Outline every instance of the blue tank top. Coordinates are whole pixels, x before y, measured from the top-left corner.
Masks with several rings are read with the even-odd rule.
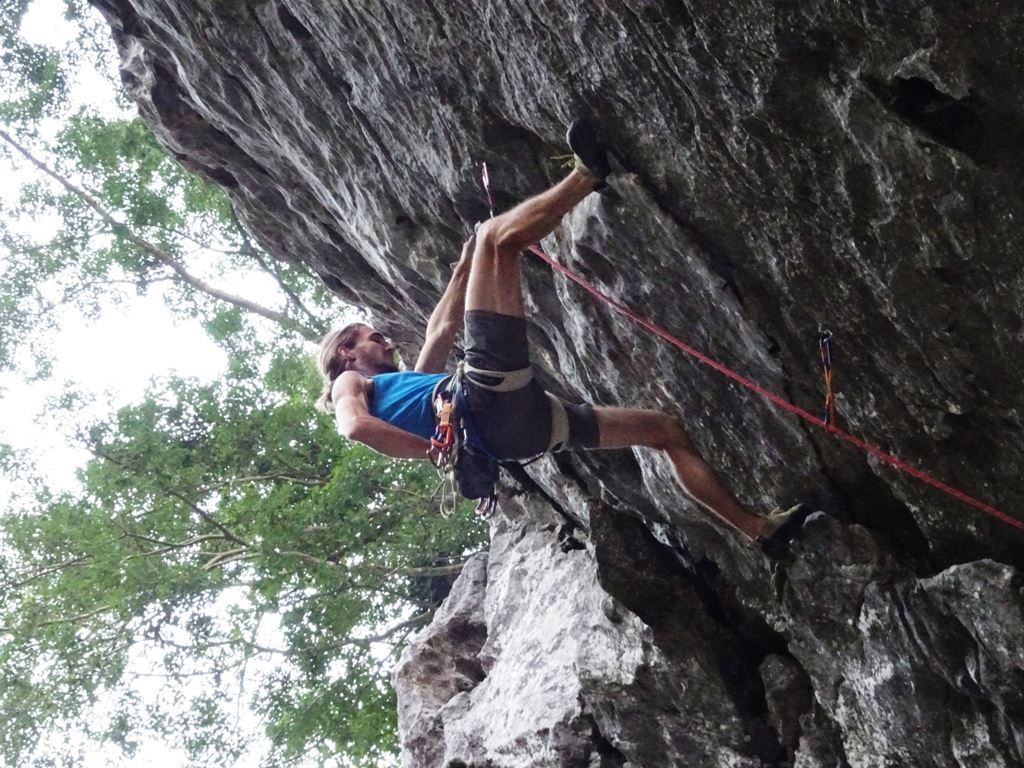
[[[451,375],[447,373],[423,373],[412,371],[379,374],[372,377],[373,387],[369,409],[371,415],[402,429],[428,439],[432,438],[435,428],[435,419],[430,396],[438,382]]]

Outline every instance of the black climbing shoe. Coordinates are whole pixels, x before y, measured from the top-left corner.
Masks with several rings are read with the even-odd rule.
[[[610,172],[610,167],[606,148],[598,139],[594,126],[585,118],[576,118],[569,127],[566,134],[566,141],[575,158],[575,167],[588,175],[597,179],[599,183],[596,189],[600,190],[606,186],[605,181]]]
[[[762,534],[758,536],[757,542],[761,549],[770,558],[779,560],[787,551],[789,542],[800,529],[804,521],[811,513],[810,507],[801,503],[784,510],[780,508],[773,511],[767,517],[768,524]]]

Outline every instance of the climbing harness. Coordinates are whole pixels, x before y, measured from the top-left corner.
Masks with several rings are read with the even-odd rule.
[[[548,256],[536,243],[527,249],[550,266],[611,307],[620,314],[692,357],[803,420],[825,429],[831,434],[905,473],[1013,527],[1024,530],[1024,521],[1013,517],[990,504],[974,497],[950,485],[911,465],[902,459],[871,444],[838,427],[835,423],[834,414],[823,419],[796,405],[727,367],[672,335],[667,329],[612,298],[581,277]],[[494,215],[488,176],[485,163],[483,169],[483,178],[492,217]]]
[[[466,376],[472,375],[472,386],[494,392],[513,392],[526,386],[533,378],[532,367],[510,371],[495,371],[478,368],[460,360],[454,374],[438,383],[432,396],[435,419],[435,429],[427,455],[442,477],[442,493],[441,512],[446,518],[455,510],[457,494],[477,502],[475,513],[485,519],[493,513],[497,504],[496,485],[499,478],[499,466],[511,470],[526,467],[547,453],[560,450],[569,439],[569,426],[565,406],[550,393],[545,393],[551,405],[551,432],[546,449],[526,460],[501,459],[492,453],[478,436],[473,426],[469,402],[471,395],[465,384]]]
[[[831,342],[833,337],[831,330],[823,329],[819,335],[819,350],[824,372],[825,394],[823,425],[830,430],[837,425],[836,403],[833,386],[834,378],[834,372],[832,362]]]
[[[432,398],[435,415],[435,430],[427,456],[437,469],[442,479],[441,515],[447,518],[454,512],[457,504],[456,493],[468,499],[477,499],[476,514],[486,520],[496,508],[497,500],[495,488],[498,478],[498,462],[471,435],[469,411],[463,381],[466,370],[477,371],[460,360],[454,374],[438,383]]]

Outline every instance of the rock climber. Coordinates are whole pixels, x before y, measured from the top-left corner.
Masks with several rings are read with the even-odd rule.
[[[321,344],[320,365],[325,385],[319,404],[324,411],[335,413],[339,432],[391,457],[426,458],[435,426],[433,393],[449,375],[445,369],[458,332],[465,325],[464,386],[473,428],[490,453],[500,459],[519,459],[561,449],[613,449],[641,446],[665,451],[685,492],[703,509],[770,553],[806,512],[802,505],[762,516],[751,513],[738,502],[696,450],[678,418],[653,410],[565,403],[545,391],[534,378],[530,362],[521,281],[521,252],[554,230],[565,214],[591,193],[604,187],[610,169],[607,151],[588,122],[579,119],[569,127],[566,138],[576,167],[556,186],[483,223],[465,243],[446,290],[429,318],[422,349],[412,371],[400,371],[395,362],[396,347],[378,330],[357,322],[327,335]]]

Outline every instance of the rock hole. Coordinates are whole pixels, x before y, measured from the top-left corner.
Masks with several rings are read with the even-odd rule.
[[[278,5],[278,17],[282,25],[300,44],[312,40],[312,34],[290,11],[285,5]]]
[[[964,270],[960,267],[937,267],[932,269],[932,274],[941,282],[946,286],[957,287],[963,284],[965,275]]]
[[[336,292],[344,290],[346,286],[342,280],[331,274],[321,274],[320,277],[325,286],[329,289]]]
[[[208,168],[206,171],[207,175],[215,182],[221,186],[233,189],[239,186],[237,178],[231,173],[225,169],[221,168]]]
[[[615,747],[608,739],[601,734],[595,722],[593,729],[592,737],[594,741],[594,748],[600,758],[600,768],[619,768],[626,765],[628,761],[626,755]]]
[[[559,548],[562,553],[567,554],[572,551],[582,550],[586,549],[586,545],[577,538],[574,534],[577,529],[574,524],[567,522],[558,529],[557,537]]]
[[[464,685],[463,690],[471,690],[486,678],[486,673],[478,659],[457,659],[455,662],[455,670],[464,677]]]
[[[334,70],[316,44],[312,33],[284,4],[277,5],[277,12],[280,22],[285,30],[292,35],[324,82],[333,93],[344,94],[346,99],[350,98],[352,93],[352,85],[343,77]]]
[[[585,263],[587,269],[592,277],[608,286],[615,286],[620,272],[619,268],[603,254],[583,243],[576,243],[575,246],[580,260]]]
[[[895,78],[888,83],[875,78],[865,77],[864,81],[868,88],[883,104],[886,108],[939,143],[977,159],[984,143],[985,126],[983,120],[967,99],[960,100],[940,91],[929,81],[921,77]]]

